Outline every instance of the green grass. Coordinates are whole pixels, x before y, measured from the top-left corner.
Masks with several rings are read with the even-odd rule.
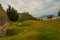
[[[31,20],[25,21],[23,22],[23,26],[20,26],[16,25],[21,22],[14,22],[10,24],[7,28],[7,37],[1,37],[0,40],[60,40],[60,19],[56,19],[58,20],[47,20],[43,21]]]

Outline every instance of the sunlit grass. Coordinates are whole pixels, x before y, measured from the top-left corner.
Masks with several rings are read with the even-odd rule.
[[[43,21],[31,20],[25,21],[20,23],[23,23],[23,26],[18,26],[17,24],[21,22],[13,22],[6,28],[11,31],[10,33],[14,32],[12,33],[14,34],[16,31],[16,35],[12,35],[13,36],[7,35],[9,36],[2,38],[4,37],[0,38],[0,40],[60,40],[60,19],[56,19],[58,20],[47,20]]]

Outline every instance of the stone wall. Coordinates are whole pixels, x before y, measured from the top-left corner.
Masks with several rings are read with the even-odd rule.
[[[1,4],[0,5],[0,26],[4,25],[4,24],[9,22],[9,18],[8,17]]]

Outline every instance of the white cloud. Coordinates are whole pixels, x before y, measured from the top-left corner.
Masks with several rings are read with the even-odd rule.
[[[38,2],[34,1],[35,2],[31,2],[28,7],[28,10],[32,12],[33,11],[37,9],[42,7],[43,5],[43,3],[42,2]]]
[[[46,0],[47,3],[53,2],[53,0]]]
[[[5,10],[8,6],[8,4],[12,6],[20,12],[27,11],[31,12],[31,14],[36,15],[43,14],[46,12],[53,12],[55,10],[60,8],[60,2],[57,2],[53,0],[0,0],[0,2],[3,6]],[[56,3],[55,4],[55,2],[56,2]],[[38,13],[39,14],[37,14],[37,13]]]
[[[17,6],[23,6],[25,4],[23,0],[13,0],[13,4],[15,4]]]
[[[52,12],[57,9],[60,9],[60,2],[56,3],[54,3],[54,5],[46,9],[45,12]]]

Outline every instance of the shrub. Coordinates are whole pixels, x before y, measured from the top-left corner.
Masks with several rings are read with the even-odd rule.
[[[12,7],[9,5],[7,10],[7,14],[11,22],[12,21],[17,21],[18,19],[18,15],[17,10],[16,10]]]
[[[60,16],[60,10],[58,13],[58,16]]]
[[[7,31],[6,35],[8,36],[12,36],[17,34],[20,33],[20,28],[16,27],[11,27],[13,28],[8,28]]]

